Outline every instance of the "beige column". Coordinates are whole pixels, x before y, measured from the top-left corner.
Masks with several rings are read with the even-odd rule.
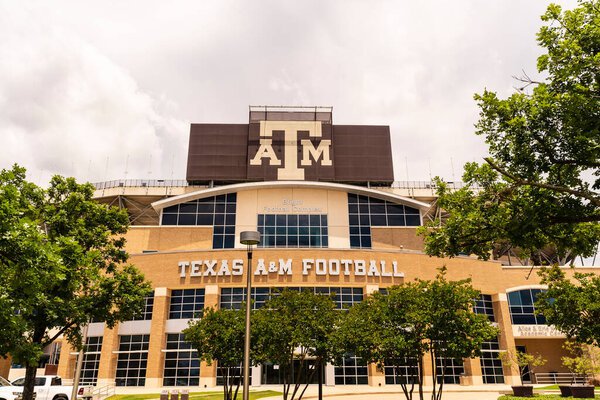
[[[474,358],[470,358],[464,359],[464,376],[461,377],[460,382],[461,385],[482,385],[483,383],[481,366],[479,357]]]
[[[9,374],[12,360],[10,356],[9,356],[5,358],[0,357],[0,377],[4,377],[2,378],[8,379]]]
[[[114,352],[118,350],[119,344],[118,325],[116,325],[111,330],[105,327],[104,331],[99,365],[97,385],[99,386],[112,385],[115,383],[116,362],[118,357]],[[64,347],[61,353],[61,360],[62,358],[62,354]]]
[[[368,364],[368,382],[369,386],[374,386],[376,387],[385,386],[385,371],[378,369],[376,364]],[[369,284],[364,288],[364,292],[366,296],[370,296],[374,293],[379,292],[379,285],[375,284]]]
[[[162,386],[162,382],[164,365],[164,354],[162,351],[165,347],[166,338],[165,333],[165,323],[168,317],[169,305],[168,289],[165,287],[160,287],[154,289],[154,300],[151,323],[146,374],[145,387],[155,388]]]
[[[431,357],[430,353],[425,353],[423,357],[423,385],[433,385],[433,368],[436,368],[435,367],[432,363]]]
[[[200,387],[208,388],[216,386],[217,366],[215,361],[210,366],[206,362],[202,362],[200,368]],[[215,309],[219,309],[219,290],[218,285],[205,285],[205,292],[204,307],[206,308],[211,307]]]
[[[500,293],[492,296],[493,305],[495,317],[500,331],[499,340],[499,344],[501,351],[516,351],[509,309],[507,296],[506,293]],[[520,385],[520,380],[519,367],[515,365],[511,366],[503,366],[503,370],[506,384],[513,385]]]
[[[76,359],[77,355],[75,354],[77,350],[72,347],[66,340],[63,340],[59,360],[58,370],[57,374],[62,377],[66,379],[72,379],[74,378]]]

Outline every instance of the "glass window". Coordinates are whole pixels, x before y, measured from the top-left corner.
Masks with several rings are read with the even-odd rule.
[[[213,226],[214,231],[213,238],[213,248],[217,249],[228,248],[233,248],[235,244],[235,227],[236,201],[237,197],[235,193],[196,200],[165,208],[162,213],[161,225],[202,226]]]
[[[445,384],[460,384],[460,375],[464,373],[464,369],[463,360],[457,359],[438,357],[436,359],[437,379],[439,384],[440,382],[441,384],[442,378]],[[444,370],[445,370],[445,375],[442,377]]]
[[[385,365],[384,369],[385,373],[385,380],[386,384],[407,384],[416,383],[416,379],[418,372],[417,360],[414,358],[405,358],[395,365]]]
[[[476,303],[473,310],[476,314],[484,314],[488,316],[490,322],[495,322],[494,312],[493,307],[492,299],[491,295],[481,294],[477,300],[476,298]]]
[[[482,345],[480,360],[483,382],[486,384],[500,384],[504,383],[504,379],[502,362],[499,357],[500,352],[498,339],[497,338],[491,341],[485,342]]]
[[[368,384],[368,378],[367,363],[360,358],[355,356],[352,354],[347,354],[343,359],[341,364],[334,367],[335,385],[351,385]]]
[[[194,289],[172,290],[171,293],[171,298],[169,314],[169,319],[188,319],[195,318],[204,307],[204,299],[205,291],[204,287],[199,289]]]
[[[199,386],[200,363],[197,351],[193,349],[191,345],[184,340],[184,334],[180,333],[174,334],[167,334],[166,350],[165,355],[165,360],[163,374],[163,386]]]
[[[154,301],[154,292],[152,292],[149,296],[145,297],[144,308],[141,314],[137,316],[134,317],[133,320],[151,320],[152,318],[153,307]]]
[[[512,323],[516,325],[520,325],[524,324],[529,325],[542,325],[546,324],[546,320],[544,316],[540,314],[535,315],[535,307],[534,303],[538,294],[543,290],[540,289],[525,289],[508,293],[508,300]]]
[[[260,214],[258,217],[258,230],[261,235],[261,242],[258,247],[316,247],[323,248],[328,246],[328,242],[327,215],[284,215]]]
[[[99,336],[97,337],[87,337],[86,340],[86,350],[85,350],[80,378],[80,385],[86,385],[95,386],[97,382],[97,377],[99,366],[103,337]]]
[[[370,226],[417,226],[421,225],[420,214],[419,210],[411,207],[392,203],[384,200],[363,196],[357,196],[353,194],[348,194],[349,223],[350,231],[350,242],[351,248],[372,248]],[[357,233],[361,231],[361,236]]]
[[[149,340],[149,335],[120,335],[119,353],[118,357],[115,382],[116,386],[144,386],[147,364]]]
[[[276,295],[284,289],[293,290],[310,290],[317,294],[332,295],[337,309],[347,309],[363,300],[363,289],[360,287],[287,287],[286,288],[280,287],[262,288],[252,288],[251,295],[253,309],[261,308],[270,297]],[[222,288],[220,298],[219,307],[225,309],[240,309],[242,304],[245,299],[245,288],[238,287],[236,288]]]

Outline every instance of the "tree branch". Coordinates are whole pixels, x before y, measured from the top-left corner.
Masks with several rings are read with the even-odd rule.
[[[53,337],[46,341],[43,341],[41,344],[41,348],[45,347],[50,344],[66,331],[68,329],[74,325],[74,322],[72,322],[68,324],[60,329]]]
[[[553,185],[544,183],[534,182],[524,179],[510,173],[496,164],[490,157],[483,158],[491,167],[502,175],[513,181],[517,184],[523,186],[530,186],[542,188],[561,193],[566,193],[589,200],[593,204],[600,207],[600,198],[594,197],[590,193],[572,189],[566,187]]]

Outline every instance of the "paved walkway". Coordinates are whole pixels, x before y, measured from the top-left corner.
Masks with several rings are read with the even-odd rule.
[[[405,398],[400,387],[396,386],[377,387],[359,386],[338,386],[334,387],[323,387],[324,398],[330,400],[346,399],[351,400],[401,400]],[[464,386],[445,386],[443,400],[496,400],[501,394],[512,391],[509,385]],[[316,385],[311,385],[307,390],[303,398],[307,400],[312,400],[317,399],[318,389]],[[281,391],[281,386],[261,386],[261,390],[274,390]],[[424,398],[427,400],[431,399],[431,387],[426,387]],[[274,396],[264,400],[275,400],[282,399],[282,396]],[[418,399],[417,389],[415,387],[414,398]]]
[[[399,386],[395,386],[374,387],[363,385],[351,386],[353,385],[341,385],[337,386],[323,386],[324,398],[330,400],[340,400],[344,399],[353,400],[400,400],[404,399],[404,394]],[[496,400],[501,394],[511,392],[510,386],[506,385],[492,385],[470,386],[449,385],[444,387],[443,400]],[[118,387],[116,391],[118,394],[149,393],[159,393],[167,388],[148,388]],[[313,400],[317,399],[318,389],[318,385],[310,385],[302,399]],[[169,391],[187,389],[191,392],[199,392],[208,391],[212,392],[219,391],[221,387],[206,389],[194,387],[186,388],[180,387],[178,388],[168,388]],[[258,391],[271,390],[281,392],[282,388],[281,385],[265,385],[253,388],[252,391]],[[431,387],[425,387],[425,400],[431,399]],[[273,396],[275,397],[263,398],[266,400],[280,400],[283,396]],[[418,399],[417,387],[415,389],[414,398]]]

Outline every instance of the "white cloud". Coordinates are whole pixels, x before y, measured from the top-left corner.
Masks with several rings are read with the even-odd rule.
[[[53,25],[34,9],[3,7],[0,23],[0,35],[3,39],[0,48],[0,136],[4,142],[0,149],[0,166],[5,167],[18,163],[27,167],[32,178],[47,180],[50,174],[59,173],[93,181],[108,179],[123,178],[127,168],[127,177],[153,178],[171,168],[172,154],[180,155],[186,151],[188,125],[173,117],[174,103],[162,98],[156,98],[144,92],[130,75],[91,45],[62,27]],[[185,157],[178,157],[174,166],[180,174]]]
[[[473,134],[478,112],[472,96],[486,87],[505,95],[513,91],[511,75],[535,72],[535,59],[539,52],[534,39],[547,1],[524,2],[519,0],[399,1],[368,1],[346,0],[287,2],[276,0],[253,2],[231,0],[162,2],[147,0],[89,2],[70,0],[47,2],[5,2],[0,12],[0,111],[0,166],[19,161],[36,170],[59,172],[93,180],[123,178],[128,153],[128,178],[184,176],[189,122],[246,122],[249,104],[288,105],[333,105],[335,124],[390,124],[394,149],[397,181],[406,179],[406,160],[409,179],[427,179],[430,173],[459,179],[462,164],[485,155],[484,141]],[[107,155],[110,159],[108,173],[104,173]],[[574,0],[560,2],[572,8]]]

